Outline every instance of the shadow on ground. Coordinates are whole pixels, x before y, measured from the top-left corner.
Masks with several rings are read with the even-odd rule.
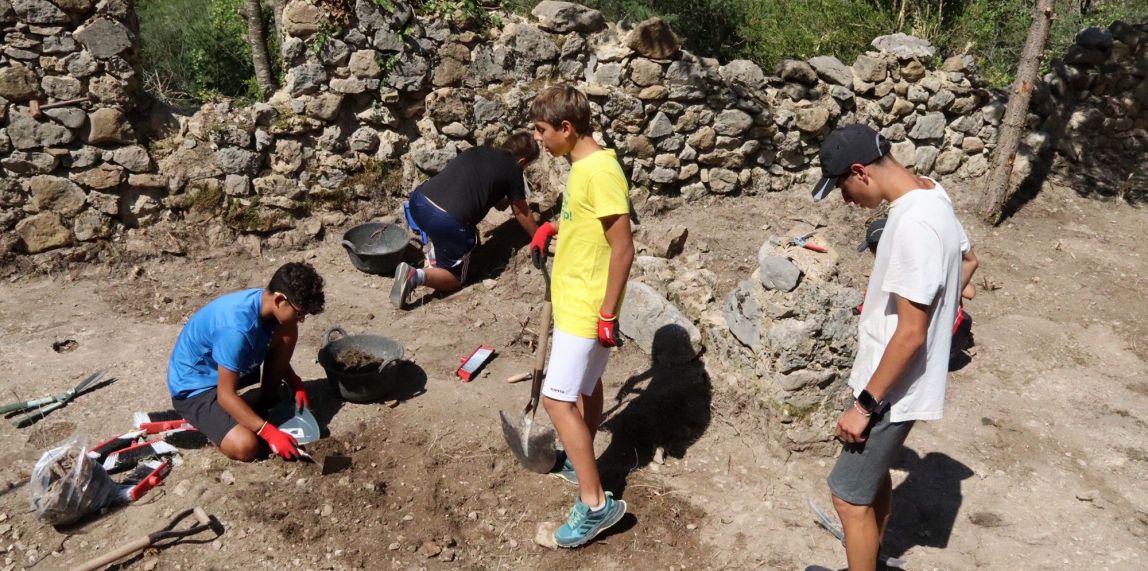
[[[598,459],[604,487],[622,497],[630,473],[654,460],[657,450],[661,447],[666,457],[683,458],[690,447],[704,434],[711,421],[712,388],[710,379],[700,359],[694,359],[685,364],[671,365],[652,359],[650,368],[627,379],[605,411],[602,428],[611,433],[611,442]],[[679,345],[683,335],[680,326],[670,325],[658,330],[654,338],[652,354],[665,355],[689,350],[688,343],[684,349]]]

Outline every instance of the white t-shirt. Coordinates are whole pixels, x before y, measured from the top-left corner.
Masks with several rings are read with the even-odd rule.
[[[951,201],[939,184],[934,181],[934,188],[912,190],[893,202],[878,247],[859,323],[858,348],[849,383],[856,396],[866,387],[896,329],[898,321],[895,294],[913,302],[929,306],[925,346],[913,358],[885,398],[892,403],[890,421],[933,420],[942,418],[953,324],[959,304],[963,253],[968,251],[969,241],[953,210]]]

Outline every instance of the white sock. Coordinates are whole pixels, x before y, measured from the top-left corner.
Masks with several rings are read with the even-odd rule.
[[[413,286],[419,286],[424,284],[426,280],[426,274],[424,269],[416,269],[415,272],[415,276],[413,282]]]
[[[591,507],[590,510],[592,512],[598,512],[602,510],[606,507],[606,501],[604,500],[600,505],[595,507]]]

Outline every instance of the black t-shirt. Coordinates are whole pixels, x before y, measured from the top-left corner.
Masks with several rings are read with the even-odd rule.
[[[426,197],[464,224],[474,228],[498,202],[505,198],[512,202],[526,199],[523,172],[518,168],[514,155],[504,150],[484,147],[473,147],[459,154],[439,173],[421,185],[419,191]]]

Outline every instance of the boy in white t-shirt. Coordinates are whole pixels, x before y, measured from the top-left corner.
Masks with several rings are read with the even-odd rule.
[[[871,209],[890,202],[889,214],[877,251],[860,319],[857,353],[849,382],[856,399],[841,415],[835,433],[845,446],[827,481],[844,528],[847,560],[851,571],[869,571],[877,569],[879,549],[891,509],[892,486],[889,471],[915,420],[936,420],[942,417],[953,323],[960,300],[963,247],[969,242],[946,195],[935,181],[913,174],[889,155],[890,143],[868,126],[857,124],[834,129],[821,147],[822,178],[813,191],[814,200],[821,200],[840,187],[844,200]]]

